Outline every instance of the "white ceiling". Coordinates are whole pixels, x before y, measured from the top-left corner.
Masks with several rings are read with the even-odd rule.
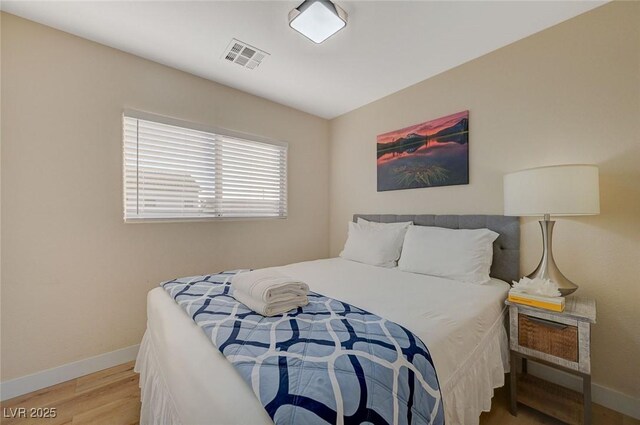
[[[288,12],[302,1],[100,1],[96,2],[5,1],[0,5],[4,11],[236,88],[325,118],[335,117],[601,5],[602,1],[336,1],[350,15],[347,27],[320,45],[314,44],[290,28],[287,19]],[[271,53],[257,70],[249,70],[221,58],[223,51],[233,37]]]

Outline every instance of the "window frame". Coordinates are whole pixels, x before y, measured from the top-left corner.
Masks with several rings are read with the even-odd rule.
[[[289,157],[289,144],[283,141],[262,136],[199,123],[133,109],[126,108],[122,110],[121,119],[122,182],[121,186],[122,194],[122,216],[125,223],[152,223],[156,222],[165,223],[203,222],[214,221],[251,221],[274,220],[288,220],[289,208]],[[235,138],[252,142],[283,147],[285,151],[285,188],[284,192],[285,198],[285,214],[281,216],[230,217],[126,217],[127,200],[126,195],[126,169],[125,150],[126,146],[125,139],[125,118],[137,119],[199,131],[211,133],[223,137]]]

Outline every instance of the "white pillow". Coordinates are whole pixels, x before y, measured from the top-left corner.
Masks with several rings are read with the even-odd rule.
[[[369,221],[360,217],[358,217],[357,222],[358,224],[369,225],[375,227],[386,226],[391,228],[396,227],[401,228],[406,230],[408,226],[413,225],[413,221],[403,222],[388,223],[384,223]]]
[[[377,225],[373,225],[369,222],[365,223],[357,223],[349,222],[349,228],[348,237],[343,250],[340,254],[342,258],[376,266],[387,267],[395,267],[400,256],[401,251],[405,234],[410,223],[405,223],[401,226]]]
[[[499,234],[488,229],[449,229],[437,227],[421,226],[410,226],[405,236],[402,252],[398,265],[401,270],[418,273],[437,276],[470,283],[481,284],[488,282],[490,278],[489,274],[492,261],[493,249],[492,243],[498,238]]]

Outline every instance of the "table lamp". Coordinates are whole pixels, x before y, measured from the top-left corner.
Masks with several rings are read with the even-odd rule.
[[[599,214],[600,210],[599,201],[599,177],[597,165],[580,165],[576,164],[541,167],[509,173],[504,176],[504,214],[511,216],[544,216],[543,220],[539,221],[542,231],[543,251],[541,260],[536,269],[526,277],[532,279],[539,278],[548,279],[557,284],[560,295],[565,296],[574,292],[579,287],[565,277],[558,268],[553,257],[552,248],[552,233],[555,221],[551,221],[551,216],[568,216],[591,215]]]

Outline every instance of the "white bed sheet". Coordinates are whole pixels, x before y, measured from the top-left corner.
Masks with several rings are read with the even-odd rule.
[[[309,284],[311,290],[362,308],[406,327],[423,340],[431,352],[441,387],[447,423],[469,425],[477,422],[480,411],[489,409],[493,388],[501,386],[507,365],[506,333],[503,324],[504,301],[509,288],[508,283],[495,279],[484,285],[476,285],[440,278],[367,265],[337,258],[285,265],[278,270]],[[136,369],[148,371],[158,383],[150,386],[150,377],[142,376],[143,397],[150,400],[150,393],[166,392],[155,397],[164,400],[162,404],[184,424],[273,424],[247,384],[201,330],[161,288],[155,288],[148,294],[148,328]],[[143,405],[142,423],[154,423]]]

